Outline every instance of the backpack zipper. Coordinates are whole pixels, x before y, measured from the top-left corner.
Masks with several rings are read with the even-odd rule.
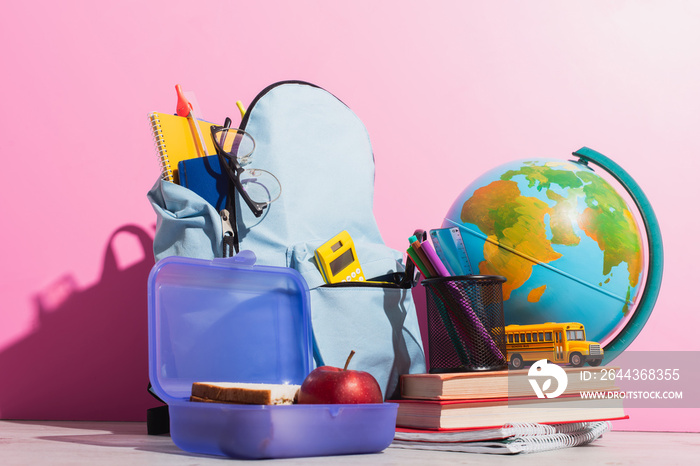
[[[412,287],[408,286],[405,286],[406,282],[404,279],[406,273],[402,272],[393,272],[382,276],[376,277],[371,280],[365,281],[354,281],[334,283],[322,285],[322,287],[336,288],[353,287],[381,288],[398,289],[408,289]]]
[[[233,257],[234,253],[235,243],[235,234],[230,219],[230,215],[228,209],[222,209],[219,213],[221,217],[222,227],[222,234],[223,246],[222,257]]]
[[[304,81],[296,80],[288,80],[284,81],[280,81],[269,85],[257,94],[255,98],[251,102],[248,107],[243,117],[239,126],[239,129],[245,130],[251,111],[255,106],[257,102],[273,89],[279,86],[290,84],[297,84],[308,85],[320,89],[320,87],[316,85]]]

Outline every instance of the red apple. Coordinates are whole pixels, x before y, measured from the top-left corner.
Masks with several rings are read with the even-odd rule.
[[[383,403],[382,393],[378,383],[372,375],[363,371],[347,370],[348,365],[355,352],[351,351],[344,368],[321,366],[313,370],[306,378],[302,384],[298,396],[298,404],[350,404],[373,403]]]

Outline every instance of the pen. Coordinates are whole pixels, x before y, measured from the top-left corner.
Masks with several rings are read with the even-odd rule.
[[[185,97],[180,85],[178,83],[175,87],[177,92],[178,100],[176,108],[176,112],[178,116],[190,118],[197,133],[202,150],[205,157],[209,155],[207,150],[206,143],[198,123],[198,119],[196,118],[192,104]]]
[[[246,110],[241,101],[239,100],[240,101],[236,101],[236,105],[238,108],[242,118],[245,116]]]

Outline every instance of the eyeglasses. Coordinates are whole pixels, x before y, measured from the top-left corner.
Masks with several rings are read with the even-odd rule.
[[[230,119],[227,118],[224,126],[211,126],[212,137],[222,168],[227,174],[246,203],[256,217],[260,217],[266,207],[281,196],[281,186],[278,179],[271,173],[265,170],[252,168],[244,169],[243,167],[249,164],[255,148],[255,142],[251,135],[238,128],[230,128]]]

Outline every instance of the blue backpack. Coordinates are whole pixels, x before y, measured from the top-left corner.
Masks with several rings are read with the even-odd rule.
[[[289,81],[271,85],[262,91],[249,107],[239,127],[254,138],[256,144],[250,166],[273,173],[282,186],[280,198],[267,206],[258,218],[233,189],[229,193],[237,249],[253,250],[257,258],[256,264],[296,268],[304,278],[310,289],[315,361],[317,365],[343,366],[352,349],[356,352],[350,368],[370,372],[378,381],[386,398],[397,397],[400,374],[425,372],[425,361],[412,293],[413,277],[406,274],[401,253],[384,245],[373,213],[374,157],[366,129],[358,117],[339,99],[317,86],[305,82]],[[171,255],[210,259],[223,256],[229,239],[224,236],[226,223],[211,204],[183,186],[159,180],[147,195],[158,217],[154,246],[156,260]],[[351,235],[365,278],[385,283],[350,283],[326,285],[314,259],[315,249],[345,229]]]

